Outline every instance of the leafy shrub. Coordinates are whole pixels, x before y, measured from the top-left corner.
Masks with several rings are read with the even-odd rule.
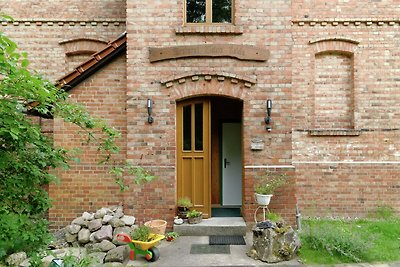
[[[305,220],[303,230],[300,235],[303,246],[306,246],[318,251],[323,249],[333,256],[339,256],[351,262],[359,262],[364,261],[367,250],[372,246],[351,231],[351,227],[344,222],[340,221],[335,221]]]
[[[48,224],[46,220],[42,218],[34,218],[25,214],[5,213],[0,213],[0,259],[10,254],[22,251],[25,251],[32,256],[32,252],[35,252],[45,248],[46,244],[50,241],[51,235],[48,233],[47,228]]]
[[[132,234],[132,239],[144,242],[148,242],[149,241],[149,237],[151,232],[149,227],[144,225],[142,225],[137,228],[136,228]]]

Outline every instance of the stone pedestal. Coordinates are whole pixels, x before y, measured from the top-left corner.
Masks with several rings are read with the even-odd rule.
[[[274,263],[293,259],[296,255],[296,253],[300,247],[300,240],[296,232],[289,226],[285,227],[283,226],[280,228],[273,224],[268,228],[260,228],[256,226],[253,229],[253,246],[247,254],[250,257],[256,260],[259,260],[270,263]]]

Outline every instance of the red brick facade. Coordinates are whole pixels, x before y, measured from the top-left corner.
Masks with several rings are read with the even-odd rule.
[[[127,213],[132,213],[141,221],[157,218],[173,221],[176,203],[176,103],[181,100],[199,96],[232,98],[243,102],[242,119],[243,149],[243,215],[250,223],[256,206],[253,195],[255,179],[267,171],[284,172],[290,175],[290,184],[278,190],[269,207],[293,222],[296,203],[304,215],[364,216],[379,205],[389,205],[400,213],[400,105],[400,38],[400,6],[393,1],[256,1],[234,0],[234,25],[199,26],[193,27],[184,25],[184,0],[173,0],[148,2],[135,0],[119,1],[96,0],[82,6],[76,1],[68,1],[68,6],[52,3],[48,3],[39,7],[29,4],[4,8],[6,1],[0,1],[0,8],[17,20],[12,23],[2,23],[0,29],[16,40],[22,50],[28,51],[34,68],[43,72],[53,80],[64,75],[70,66],[82,59],[85,50],[98,49],[127,30],[127,46],[126,57],[121,55],[70,91],[73,99],[86,105],[93,114],[104,118],[123,133],[121,158],[144,167],[159,177],[156,183],[134,186],[123,194],[119,193],[113,179],[95,164],[95,152],[88,148],[84,150],[84,159],[67,172],[60,173],[61,187],[52,186],[49,193],[55,201],[49,217],[59,228],[84,210],[94,210],[102,206],[123,203]],[[267,61],[240,60],[227,57],[211,58],[207,57],[174,59],[150,63],[148,48],[199,44],[222,44],[251,45],[268,50],[270,55]],[[75,130],[56,119],[54,123],[54,137],[57,144],[67,146],[79,144]],[[265,130],[266,99],[273,100],[271,133]],[[147,124],[146,100],[152,97],[154,123]],[[262,141],[264,149],[252,151],[251,146],[255,139]],[[51,8],[59,11],[56,19],[42,11]],[[27,13],[29,8],[38,12]]]

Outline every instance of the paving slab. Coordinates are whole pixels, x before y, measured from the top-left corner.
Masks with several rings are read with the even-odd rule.
[[[246,245],[230,245],[230,254],[190,254],[191,246],[193,244],[208,244],[209,240],[209,236],[180,236],[175,241],[171,242],[162,241],[157,247],[160,252],[160,258],[155,262],[148,262],[139,254],[136,260],[128,262],[126,266],[167,266],[171,267],[175,266],[179,267],[210,266],[269,266],[273,265],[282,266],[304,266],[297,260],[288,261],[275,264],[269,264],[259,261],[254,260],[246,255],[246,253],[250,248],[252,244],[252,233],[248,231],[245,237]]]

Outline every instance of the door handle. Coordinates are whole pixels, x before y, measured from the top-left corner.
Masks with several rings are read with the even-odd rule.
[[[226,160],[228,159],[224,158],[224,168],[226,168],[228,164],[229,166],[230,164],[230,162]]]

